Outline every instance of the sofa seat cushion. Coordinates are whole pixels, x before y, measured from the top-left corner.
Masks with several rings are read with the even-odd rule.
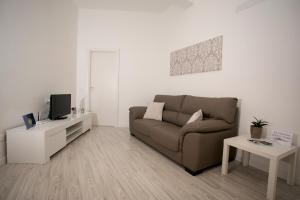
[[[153,126],[151,129],[150,136],[154,142],[155,142],[172,151],[177,152],[179,151],[181,140],[182,133],[181,132],[181,127],[175,125],[170,123],[164,123]]]
[[[152,128],[157,125],[159,125],[164,123],[166,123],[161,121],[149,119],[136,119],[135,121],[134,119],[133,125],[134,129],[140,133],[147,136],[150,136],[151,131],[153,130]]]

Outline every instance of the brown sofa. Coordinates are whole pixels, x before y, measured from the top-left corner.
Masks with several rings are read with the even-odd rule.
[[[147,107],[130,107],[129,114],[130,120],[129,125],[131,134],[148,144],[174,161],[184,166],[185,170],[194,175],[200,173],[203,169],[220,164],[222,159],[223,141],[225,138],[232,137],[237,135],[237,98],[213,98],[199,97],[184,95],[179,96],[161,95],[156,95],[153,102],[165,102],[162,121],[147,119],[142,119]],[[187,125],[185,125],[188,120],[194,112],[198,111],[201,108],[204,116],[202,121],[198,120]],[[230,156],[231,160],[235,158],[235,151],[231,149]]]

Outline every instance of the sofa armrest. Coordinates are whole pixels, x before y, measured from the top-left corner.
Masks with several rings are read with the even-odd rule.
[[[146,111],[147,107],[141,106],[134,106],[136,107],[131,107],[129,108],[130,114],[130,116],[132,120],[144,118],[143,117]]]
[[[234,127],[234,124],[230,124],[223,120],[212,119],[208,119],[206,120],[197,120],[188,124],[184,125],[181,129],[181,132],[184,134],[194,132],[207,133],[212,132],[216,132],[230,129]]]
[[[138,119],[142,119],[146,111],[147,107],[140,106],[136,106],[134,107],[130,107],[129,110],[129,127],[131,134],[134,134],[133,124],[134,120]]]
[[[184,138],[182,146],[182,165],[191,171],[196,172],[203,169],[207,168],[207,167],[219,164],[222,160],[223,144],[224,139],[231,137],[237,136],[237,130],[234,128],[228,130],[210,133],[211,134],[201,133],[187,133]],[[234,160],[236,153],[235,148],[230,148],[230,152],[229,154],[230,160]]]

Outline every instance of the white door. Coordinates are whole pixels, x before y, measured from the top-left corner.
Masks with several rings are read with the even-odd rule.
[[[95,125],[106,126],[117,126],[118,120],[118,85],[119,63],[119,51],[92,51],[90,57],[91,61],[90,78],[90,107],[92,112],[96,114]]]

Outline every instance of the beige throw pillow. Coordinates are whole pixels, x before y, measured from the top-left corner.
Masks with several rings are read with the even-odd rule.
[[[153,102],[149,104],[146,110],[146,113],[145,113],[143,118],[146,119],[152,119],[162,121],[162,116],[164,105],[166,103],[157,102]]]
[[[202,110],[200,108],[198,111],[193,114],[187,122],[186,124],[188,124],[197,120],[202,120],[203,118]]]

